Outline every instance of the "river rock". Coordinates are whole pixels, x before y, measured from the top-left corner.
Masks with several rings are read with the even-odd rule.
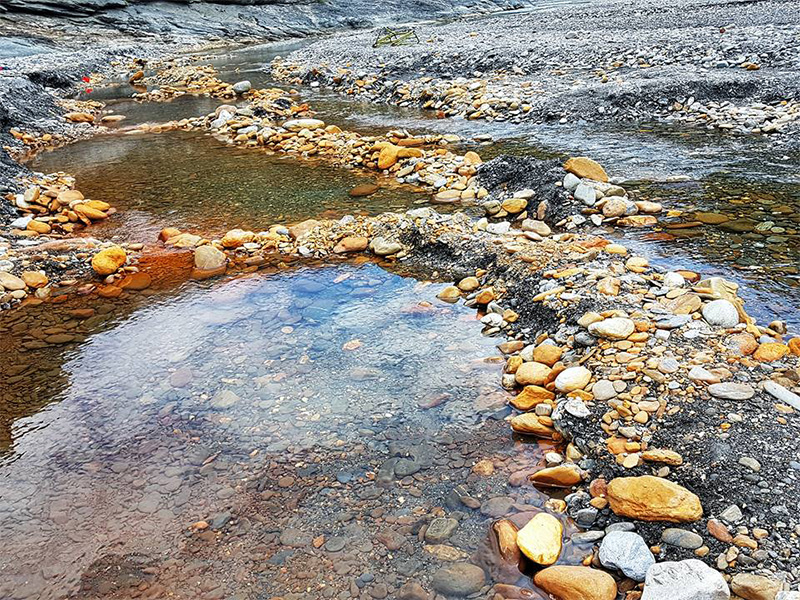
[[[623,340],[630,336],[635,330],[634,322],[630,319],[618,317],[605,319],[591,324],[588,329],[591,334],[597,337],[614,340]]]
[[[435,573],[431,581],[432,587],[438,592],[447,596],[465,596],[476,593],[485,585],[485,572],[479,567],[469,563],[455,563],[453,564],[444,566]]]
[[[588,206],[593,206],[596,201],[596,189],[587,183],[580,183],[574,191],[573,194],[575,199]]]
[[[322,120],[307,118],[302,119],[294,119],[286,121],[283,125],[283,128],[292,131],[300,131],[304,129],[313,130],[320,129],[326,126]]]
[[[561,487],[568,488],[578,484],[582,481],[582,473],[580,468],[574,464],[565,464],[543,469],[530,476],[532,482],[551,487]]]
[[[134,272],[125,277],[120,284],[120,287],[127,290],[143,290],[149,287],[152,282],[152,278],[147,272]]]
[[[227,262],[227,258],[225,254],[214,246],[209,245],[205,245],[197,248],[194,252],[194,264],[196,268],[202,271],[215,271],[224,268]]]
[[[618,531],[612,531],[605,536],[599,550],[599,560],[604,567],[621,571],[626,576],[636,581],[644,581],[649,568],[655,563],[655,558],[642,537],[634,532]]]
[[[522,363],[517,370],[515,374],[516,382],[521,385],[535,385],[539,386],[544,385],[551,372],[551,368],[541,363],[533,362]]]
[[[375,193],[379,190],[379,186],[373,183],[359,185],[353,188],[349,192],[349,196],[354,197],[363,197],[371,195]]]
[[[34,219],[28,221],[25,228],[40,234],[46,234],[50,233],[52,229],[49,224],[38,220]]]
[[[621,477],[608,482],[607,495],[612,511],[617,515],[640,520],[649,521],[692,522],[702,517],[703,511],[699,498],[693,493],[679,485],[662,478],[647,475],[638,477]]]
[[[793,407],[796,410],[800,411],[800,395],[794,393],[774,381],[768,380],[763,383],[764,390],[778,400]]]
[[[734,304],[728,300],[724,299],[718,299],[710,302],[703,307],[702,312],[703,317],[710,325],[728,328],[735,327],[739,322],[739,314]]]
[[[340,240],[334,248],[333,253],[341,253],[360,252],[366,249],[369,241],[366,237],[360,236],[348,236]]]
[[[29,287],[36,289],[44,287],[49,283],[49,279],[45,273],[40,271],[25,271],[21,273],[21,277],[25,284]]]
[[[613,384],[610,380],[598,380],[593,386],[591,392],[596,400],[607,400],[613,398],[618,394]]]
[[[64,118],[72,122],[77,123],[90,123],[94,121],[95,117],[91,113],[83,112],[69,112],[64,114]]]
[[[0,271],[0,287],[1,287],[8,291],[24,290],[26,286],[25,281],[19,277],[5,271]]]
[[[773,342],[767,342],[759,345],[759,346],[753,354],[752,357],[761,362],[771,362],[779,360],[785,357],[789,352],[789,348],[784,344]]]
[[[728,586],[720,573],[696,559],[690,559],[685,561],[675,562],[670,561],[655,564],[648,570],[643,594],[640,600],[730,600],[730,592]]]
[[[667,528],[662,533],[661,540],[666,544],[686,549],[694,550],[700,548],[703,544],[703,538],[696,533],[680,528]]]
[[[554,439],[556,432],[552,427],[542,422],[538,415],[534,413],[524,413],[514,417],[509,421],[513,431],[523,434],[530,435],[546,439]]]
[[[222,238],[221,243],[224,248],[236,248],[240,247],[254,239],[255,235],[253,232],[240,229],[234,229],[227,232]]]
[[[511,214],[516,214],[521,212],[527,208],[528,202],[526,199],[522,198],[513,197],[507,199],[503,201],[501,205],[502,209]]]
[[[232,86],[233,92],[238,95],[241,95],[250,91],[252,88],[251,82],[248,80],[244,80],[236,83]]]
[[[373,253],[378,256],[390,256],[396,254],[402,250],[402,245],[397,242],[387,240],[382,237],[377,237],[372,239],[369,245],[370,248]]]
[[[602,210],[603,216],[610,218],[620,217],[626,214],[628,207],[628,203],[622,198],[616,197],[612,197],[603,204]]]
[[[600,164],[590,158],[584,157],[572,157],[566,161],[563,167],[566,171],[575,175],[580,178],[585,178],[603,182],[608,182],[608,175]]]
[[[92,261],[92,269],[99,275],[104,276],[112,274],[125,264],[127,256],[125,250],[117,245],[104,249],[93,256]]]
[[[237,394],[230,390],[220,390],[213,398],[211,402],[212,407],[219,409],[226,409],[231,407],[237,403],[240,399]]]
[[[555,380],[556,389],[563,393],[568,393],[572,391],[584,389],[591,380],[592,374],[590,370],[582,366],[568,367],[558,375]]]
[[[567,191],[572,192],[580,183],[580,178],[576,176],[572,173],[567,173],[564,178],[562,184]]]
[[[521,227],[523,231],[533,232],[543,237],[547,237],[551,235],[552,231],[550,227],[543,221],[531,219],[525,219],[522,223]]]
[[[535,575],[534,583],[547,593],[564,600],[615,600],[617,593],[617,586],[612,576],[599,570],[580,566],[553,566],[544,569]]]
[[[774,600],[780,591],[784,590],[784,586],[783,582],[765,577],[747,573],[738,573],[732,579],[730,585],[731,591],[738,596],[746,600]]]
[[[432,520],[429,525],[425,533],[425,540],[430,543],[435,544],[439,544],[443,543],[451,537],[458,527],[459,523],[456,519],[440,517]]]
[[[606,277],[597,282],[597,289],[600,293],[613,296],[619,295],[621,283],[619,279],[614,277]]]
[[[534,516],[517,534],[517,543],[522,553],[535,563],[544,566],[549,566],[556,562],[561,551],[563,527],[560,521],[555,517],[547,513],[542,512]]]
[[[289,227],[289,233],[292,238],[296,240],[309,233],[321,224],[320,222],[314,219],[309,219]]]
[[[723,382],[709,385],[708,390],[711,395],[717,398],[732,400],[747,400],[751,398],[755,395],[755,391],[750,385],[746,384],[730,382]]]
[[[512,397],[509,401],[516,409],[523,411],[528,411],[533,409],[539,404],[553,400],[556,397],[554,393],[540,386],[529,385],[524,387],[522,391],[516,396]]]
[[[532,354],[533,361],[544,364],[551,367],[560,360],[563,354],[563,349],[560,347],[553,344],[544,343],[534,347]]]
[[[474,291],[480,287],[480,283],[477,277],[470,276],[462,279],[458,282],[457,287],[464,292],[470,292]],[[504,353],[509,354],[516,350],[513,350],[506,352],[508,342],[506,342],[501,349]],[[519,342],[515,345],[520,346],[516,349],[521,349],[525,345],[521,342]]]
[[[409,581],[402,586],[398,591],[398,600],[429,600],[430,597],[427,591],[416,581]]]

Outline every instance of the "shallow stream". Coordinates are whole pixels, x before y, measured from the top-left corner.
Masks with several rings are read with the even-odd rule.
[[[440,565],[472,555],[490,561],[484,542],[492,517],[540,509],[548,497],[529,486],[509,487],[510,475],[541,466],[550,445],[511,440],[505,422],[507,394],[498,387],[502,363],[493,338],[483,337],[472,310],[435,301],[439,286],[401,277],[372,264],[341,263],[265,270],[253,275],[191,283],[157,280],[151,289],[112,300],[80,301],[29,308],[0,316],[0,361],[7,378],[0,416],[0,524],[5,548],[0,566],[0,598],[166,598],[308,598],[389,597],[406,578],[427,579]],[[730,276],[733,267],[754,315],[798,322],[798,231],[800,227],[800,171],[755,139],[742,160],[743,141],[718,136],[598,129],[592,125],[521,127],[435,120],[422,112],[346,101],[323,91],[300,90],[326,121],[371,133],[405,126],[417,133],[447,131],[469,138],[489,132],[493,144],[464,143],[487,159],[503,152],[555,156],[576,151],[596,157],[642,197],[659,198],[668,208],[719,213],[754,222],[737,232],[714,226],[615,233],[664,264]],[[76,174],[79,190],[121,209],[96,235],[122,240],[149,241],[166,225],[219,234],[237,225],[255,228],[312,217],[403,210],[428,200],[411,187],[386,185],[374,196],[355,200],[346,191],[372,178],[365,174],[232,147],[203,134],[171,132],[157,135],[104,135],[37,157],[32,168]],[[210,112],[218,102],[202,98],[183,98],[167,104],[142,104],[122,99],[110,105],[131,124],[163,121]],[[270,82],[262,66],[285,48],[250,48],[215,60],[226,80],[249,78],[256,86]],[[425,550],[425,529],[437,516],[454,520],[451,534]],[[575,564],[582,556],[581,549],[568,544],[560,562]],[[109,99],[129,91],[120,86],[100,94]],[[773,220],[773,230],[758,232],[757,223]]]
[[[0,598],[57,598],[81,586],[79,597],[130,597],[137,586],[193,598],[233,597],[254,584],[268,597],[302,589],[308,584],[295,571],[311,569],[317,582],[337,591],[349,588],[348,580],[329,581],[323,574],[335,561],[337,575],[377,574],[376,584],[391,585],[400,570],[406,575],[430,569],[433,562],[407,526],[424,524],[444,504],[461,519],[452,543],[470,552],[486,535],[487,516],[468,509],[458,498],[470,496],[479,504],[504,488],[510,469],[539,464],[542,454],[537,444],[510,444],[500,419],[507,413],[506,394],[498,387],[499,358],[492,339],[481,336],[472,310],[436,303],[435,294],[440,287],[397,276],[369,263],[310,268],[160,289],[93,306],[94,315],[76,317],[70,304],[16,312],[3,322],[3,332],[14,331],[14,341],[3,351],[3,372],[14,374],[3,404],[18,411],[2,424],[0,524],[6,559],[0,565]],[[475,461],[494,459],[496,475],[478,478],[469,474]],[[71,334],[75,342],[42,348],[35,341]],[[311,540],[323,536],[326,552],[310,554]],[[533,509],[547,498],[532,490],[525,494]],[[387,554],[386,547],[402,543],[402,552]],[[191,525],[203,520],[210,525],[207,532]]]

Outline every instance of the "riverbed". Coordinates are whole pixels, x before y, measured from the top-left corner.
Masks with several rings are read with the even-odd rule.
[[[257,273],[200,282],[165,281],[123,299],[45,305],[3,315],[3,368],[13,379],[0,424],[0,474],[4,483],[0,512],[7,558],[0,567],[0,594],[13,598],[248,597],[254,589],[268,597],[391,597],[406,577],[428,578],[443,562],[491,556],[484,543],[490,521],[511,511],[539,511],[551,497],[532,488],[509,489],[511,474],[547,464],[546,453],[564,451],[551,443],[511,440],[505,423],[508,395],[499,385],[503,359],[470,309],[436,300],[444,284],[413,280],[365,261],[300,266],[282,265]],[[579,150],[600,160],[643,198],[658,198],[670,211],[709,212],[754,222],[749,230],[705,225],[643,233],[614,231],[611,235],[668,266],[737,276],[750,313],[798,324],[798,175],[787,160],[758,145],[736,140],[715,134],[614,129],[490,126],[436,119],[424,111],[350,102],[323,90],[299,89],[325,121],[370,133],[404,127],[416,132],[457,132],[464,147],[489,158],[504,153],[556,157]],[[234,227],[258,228],[310,218],[383,213],[427,205],[430,196],[411,186],[382,184],[378,194],[353,200],[347,191],[375,178],[365,173],[230,146],[208,135],[175,131],[157,135],[121,135],[113,131],[36,157],[31,168],[75,174],[81,190],[118,208],[119,213],[94,230],[92,235],[120,241],[152,241],[165,226],[221,234]],[[124,85],[100,94],[127,124],[164,121],[211,112],[219,102],[205,98],[186,98],[154,106],[124,99]],[[268,62],[289,48],[268,47],[229,54],[214,61],[228,81],[248,77],[257,85],[269,84]],[[578,564],[586,552],[567,544],[559,563]],[[756,231],[756,225],[769,219],[774,231]]]

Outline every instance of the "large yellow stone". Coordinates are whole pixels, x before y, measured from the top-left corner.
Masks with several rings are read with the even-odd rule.
[[[585,157],[571,157],[564,165],[565,170],[572,173],[581,178],[586,178],[602,182],[608,182],[608,176],[602,166],[592,159]]]
[[[378,161],[378,168],[383,170],[394,166],[400,158],[418,158],[424,156],[424,152],[419,148],[407,147],[400,147],[387,142],[380,142],[374,146],[374,150],[380,150]]]
[[[548,424],[544,422],[534,413],[526,413],[516,416],[511,419],[510,423],[513,431],[523,434],[530,435],[546,439],[560,439],[560,435]]]
[[[447,286],[440,291],[437,295],[437,298],[446,302],[453,303],[457,302],[461,295],[461,292],[458,287],[454,286]]]
[[[26,229],[36,232],[40,234],[47,234],[51,232],[51,226],[47,223],[34,219],[27,224]]]
[[[524,411],[532,410],[537,405],[544,402],[552,401],[555,397],[554,393],[542,387],[533,385],[528,385],[517,396],[510,398],[510,403],[519,410]]]
[[[617,595],[617,587],[613,577],[606,573],[589,567],[573,566],[553,566],[542,570],[535,575],[534,581],[536,585],[546,592],[561,600],[614,600]]]
[[[77,204],[74,208],[75,212],[82,215],[91,220],[101,220],[107,218],[108,216],[105,212],[91,207],[88,203]]]
[[[127,256],[125,250],[117,245],[104,249],[97,253],[92,259],[92,268],[98,274],[104,276],[115,273],[125,263]]]
[[[535,348],[533,352],[533,360],[551,367],[560,360],[563,353],[563,348],[551,344],[541,344]]]
[[[521,385],[534,385],[541,386],[545,383],[551,372],[551,368],[544,364],[536,362],[528,362],[520,365],[515,374],[516,382]]]
[[[552,487],[559,487],[568,488],[578,484],[582,481],[582,474],[580,468],[574,464],[565,464],[543,469],[530,476],[530,480],[541,485]]]
[[[789,347],[783,344],[774,342],[761,343],[754,353],[753,358],[761,362],[770,362],[778,360],[786,356],[789,352]]]
[[[49,281],[48,277],[42,272],[38,271],[23,271],[20,276],[27,286],[33,288],[41,288],[46,286]]]
[[[685,523],[696,521],[702,517],[703,511],[699,498],[693,493],[681,486],[662,478],[650,476],[616,478],[608,484],[607,495],[611,508],[616,515],[647,521],[661,521]]]
[[[242,246],[246,243],[253,241],[255,234],[251,231],[246,231],[239,228],[228,231],[222,238],[221,243],[224,248],[237,248]]]
[[[547,566],[554,564],[557,560],[561,552],[563,527],[560,521],[552,515],[543,512],[536,515],[517,533],[517,543],[523,554],[536,564]]]
[[[516,214],[522,211],[527,207],[528,201],[522,198],[510,198],[503,201],[502,205],[502,209],[512,214]]]

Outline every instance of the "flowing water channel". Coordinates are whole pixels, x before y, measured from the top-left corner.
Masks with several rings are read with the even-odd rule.
[[[4,548],[0,562],[0,598],[385,598],[408,578],[427,579],[440,565],[472,555],[492,572],[492,553],[484,542],[492,517],[540,510],[549,497],[520,481],[518,474],[542,465],[549,445],[511,439],[505,422],[507,395],[498,385],[502,362],[493,338],[483,337],[472,310],[435,301],[440,284],[421,283],[368,262],[288,266],[277,265],[250,275],[199,282],[156,277],[152,288],[113,300],[73,300],[6,313],[0,320],[0,361],[6,380],[0,417],[0,524]],[[526,127],[435,120],[424,112],[347,101],[320,90],[299,90],[326,121],[371,133],[403,126],[417,132],[456,131],[486,158],[505,152],[553,156],[580,149],[629,179],[628,187],[688,213],[715,212],[748,224],[613,233],[666,264],[737,276],[756,315],[779,316],[797,324],[800,178],[794,163],[753,141],[742,159],[743,141],[708,134],[579,127]],[[376,196],[352,200],[346,191],[375,176],[229,146],[201,133],[170,132],[158,135],[104,135],[38,156],[32,168],[73,173],[81,190],[120,209],[97,233],[99,237],[148,242],[165,225],[218,234],[236,226],[255,228],[312,217],[403,210],[428,200],[412,187],[385,185]],[[164,121],[210,112],[218,102],[200,97],[153,105],[123,99],[128,89],[118,85],[99,92],[129,124]],[[271,83],[263,65],[288,47],[247,49],[214,59],[226,81],[249,78],[256,85]],[[584,555],[579,546],[568,545],[559,562],[575,565]],[[448,531],[426,540],[425,529],[434,519]],[[486,146],[468,140],[488,131],[496,140]]]
[[[506,394],[499,389],[496,341],[480,335],[471,310],[435,303],[438,288],[390,273],[374,265],[342,263],[211,282],[192,283],[91,306],[91,316],[67,304],[18,312],[4,323],[3,338],[12,330],[16,341],[3,350],[3,372],[13,374],[5,404],[19,411],[2,425],[0,524],[4,543],[0,598],[59,598],[79,588],[78,597],[144,597],[227,598],[256,586],[260,598],[306,589],[349,589],[349,579],[372,574],[383,587],[432,564],[410,530],[446,507],[459,519],[455,545],[474,551],[486,535],[485,514],[467,509],[460,498],[470,496],[479,504],[503,489],[510,469],[538,465],[542,454],[537,444],[509,444],[505,427],[494,420],[506,415]],[[476,479],[469,470],[477,460],[493,457],[498,469],[494,476]],[[75,336],[75,345],[41,348],[35,342],[55,334]],[[547,498],[531,490],[527,495],[531,511]],[[323,553],[309,553],[313,538],[324,538]],[[314,573],[310,582],[298,572]],[[209,529],[191,526],[204,520]]]

